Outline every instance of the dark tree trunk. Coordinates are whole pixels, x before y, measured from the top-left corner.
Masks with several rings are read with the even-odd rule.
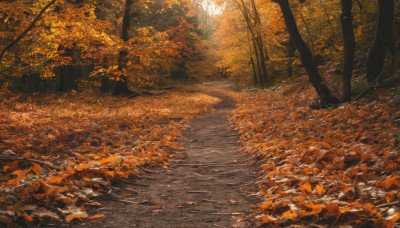
[[[124,12],[121,35],[121,39],[126,42],[129,40],[129,31],[131,27],[131,17],[132,15],[130,14],[132,3],[133,5],[133,0],[127,0],[125,1]],[[115,82],[115,86],[114,88],[113,95],[130,95],[133,93],[129,90],[128,85],[128,78],[124,75],[122,75],[119,80]],[[124,50],[121,50],[119,54],[118,61],[118,69],[121,70],[126,66],[126,58],[128,54],[128,52]]]
[[[351,101],[351,83],[354,57],[355,53],[355,38],[353,29],[352,16],[352,0],[341,0],[342,12],[340,18],[341,23],[342,27],[342,32],[344,44],[344,53],[343,51],[344,59],[344,63],[342,75],[343,89],[343,101]]]
[[[186,70],[186,64],[185,62],[181,62],[175,67],[174,68],[171,73],[172,79],[177,80],[187,80],[188,78],[188,76]]]
[[[309,80],[312,84],[319,96],[323,105],[339,103],[339,101],[331,92],[325,81],[319,73],[318,69],[316,66],[311,50],[302,38],[297,27],[294,17],[289,4],[288,0],[272,0],[278,2],[284,18],[287,29],[289,33],[290,38],[293,42],[294,45],[299,52],[301,60],[309,77]]]
[[[383,79],[381,73],[384,65],[386,49],[389,47],[391,38],[393,33],[394,13],[394,0],[378,0],[379,11],[376,32],[373,44],[368,56],[366,69],[367,71],[366,75],[369,82],[372,82],[376,80],[382,81]]]
[[[67,92],[71,90],[76,88],[76,80],[79,76],[76,71],[76,67],[71,65],[66,65],[68,66],[63,66],[59,67],[56,71],[56,90],[59,92]]]
[[[252,80],[254,85],[258,85],[258,80],[255,66],[254,59],[251,53],[250,62],[251,60],[252,70]]]
[[[109,92],[113,89],[114,85],[114,81],[113,81],[106,77],[102,77],[100,80],[101,83],[100,92],[104,93],[108,93]]]
[[[394,74],[396,72],[397,66],[397,57],[400,47],[400,23],[396,17],[395,16],[394,23],[394,27],[393,34],[391,42],[391,52],[392,72],[390,73]],[[400,2],[399,5],[400,7]],[[399,14],[400,16],[400,11]]]
[[[291,40],[288,40],[290,41],[286,43],[287,53],[288,60],[287,63],[287,76],[289,77],[293,76],[293,64],[295,55],[295,51],[296,49]]]

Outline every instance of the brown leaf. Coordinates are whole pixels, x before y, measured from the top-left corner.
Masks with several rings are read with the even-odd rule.
[[[326,208],[326,212],[325,216],[330,217],[338,217],[340,215],[339,206],[335,203],[331,203],[327,205],[326,204],[325,210]]]

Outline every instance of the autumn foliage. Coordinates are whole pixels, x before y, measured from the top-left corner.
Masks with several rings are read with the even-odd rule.
[[[263,201],[259,206],[259,218],[262,224],[270,226],[285,226],[291,224],[321,224],[362,226],[393,227],[400,219],[399,201],[400,197],[399,152],[399,122],[400,111],[393,96],[384,91],[378,91],[379,99],[365,98],[351,104],[347,103],[330,109],[315,110],[308,107],[307,103],[312,95],[310,88],[305,89],[297,82],[293,84],[274,87],[274,91],[237,93],[233,94],[238,104],[231,117],[231,121],[240,133],[244,151],[257,158],[261,167],[258,182],[260,188],[258,194]]]
[[[105,212],[94,213],[89,209],[102,206],[96,197],[103,196],[121,199],[113,193],[113,183],[127,182],[133,183],[152,168],[167,167],[175,151],[184,149],[178,140],[193,118],[210,110],[219,99],[206,94],[216,92],[195,86],[180,86],[184,83],[200,82],[212,79],[233,79],[238,89],[247,88],[246,92],[226,92],[226,96],[234,98],[237,105],[230,115],[230,121],[240,135],[244,151],[256,160],[258,193],[261,201],[257,206],[256,219],[265,227],[304,225],[397,227],[400,223],[400,115],[399,106],[400,0],[363,1],[329,0],[310,1],[302,0],[66,0],[2,0],[0,7],[0,225],[23,226],[69,223],[74,220],[95,219],[107,216]]]
[[[103,217],[103,214],[89,215],[85,208],[102,205],[91,199],[96,196],[111,194],[111,183],[131,177],[138,177],[150,166],[167,166],[173,151],[182,148],[177,142],[190,119],[208,110],[217,100],[212,97],[187,90],[183,90],[154,97],[142,97],[134,100],[109,97],[98,98],[88,95],[70,95],[47,97],[14,97],[1,104],[0,119],[1,138],[0,145],[0,171],[1,175],[0,186],[0,221],[7,222],[16,221],[16,224],[24,225],[34,222],[42,222],[54,220],[64,220],[68,223],[74,219],[93,219]]]

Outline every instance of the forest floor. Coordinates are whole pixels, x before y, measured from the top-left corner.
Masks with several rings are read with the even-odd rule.
[[[173,91],[165,91],[152,96],[144,96],[131,99],[84,93],[28,96],[6,95],[0,109],[0,226],[21,227],[46,226],[55,227],[249,227],[310,226],[395,227],[400,225],[400,90],[396,87],[389,89],[377,89],[363,98],[324,109],[309,108],[315,101],[315,92],[303,76],[290,81],[266,88],[240,92],[232,90],[229,82],[211,82],[200,85],[184,86]]]
[[[249,158],[242,153],[238,135],[228,123],[228,115],[235,105],[233,99],[222,94],[220,90],[231,85],[225,82],[208,84],[206,90],[208,95],[221,99],[211,111],[190,123],[190,127],[184,134],[182,141],[185,151],[175,151],[175,157],[168,168],[147,175],[131,186],[126,183],[119,187],[118,195],[126,195],[132,193],[124,189],[134,187],[136,192],[131,199],[133,202],[129,204],[120,203],[110,199],[102,200],[107,216],[103,219],[95,220],[82,224],[78,224],[77,227],[198,227],[251,227],[253,222],[246,218],[251,210],[251,205],[255,208],[258,200],[250,194],[257,191],[254,182],[253,169],[246,164]]]

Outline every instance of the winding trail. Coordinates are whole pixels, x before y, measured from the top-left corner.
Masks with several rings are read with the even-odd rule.
[[[248,218],[252,210],[251,205],[257,204],[257,199],[247,196],[252,192],[257,192],[251,183],[255,178],[251,176],[254,170],[245,163],[249,159],[240,150],[239,135],[228,125],[227,116],[230,110],[234,108],[234,102],[231,98],[224,96],[221,91],[230,85],[222,82],[206,83],[208,94],[221,100],[212,111],[193,121],[190,128],[186,133],[183,139],[186,150],[176,154],[178,158],[169,168],[158,173],[150,173],[148,177],[138,181],[134,186],[125,185],[121,187],[121,195],[127,195],[133,190],[138,193],[132,195],[132,200],[138,203],[128,205],[106,199],[104,203],[106,215],[103,219],[90,221],[79,225],[89,227],[231,227],[253,227],[255,222]]]

